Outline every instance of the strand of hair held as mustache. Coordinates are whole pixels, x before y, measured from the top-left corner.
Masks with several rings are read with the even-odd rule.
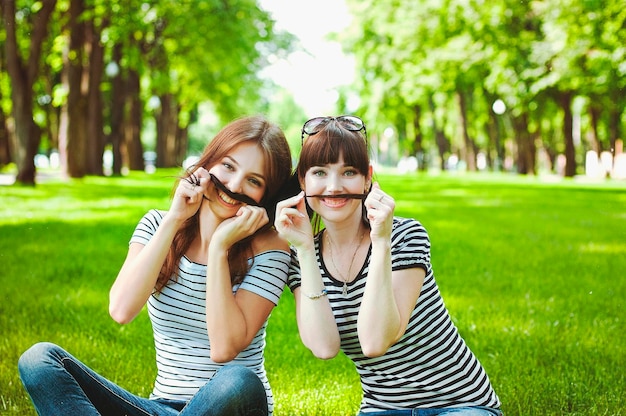
[[[235,193],[231,191],[216,177],[212,174],[210,174],[210,178],[213,183],[217,189],[224,193],[229,197],[239,202],[244,203],[251,206],[261,206],[255,200],[251,198],[244,194],[239,193]],[[196,186],[200,186],[200,179],[195,173],[191,173],[185,180],[189,183]],[[208,199],[203,193],[203,198],[208,200]]]
[[[345,193],[347,194],[343,194],[315,195],[304,195],[308,198],[333,199],[355,199],[364,200],[367,196],[369,194],[355,194]]]

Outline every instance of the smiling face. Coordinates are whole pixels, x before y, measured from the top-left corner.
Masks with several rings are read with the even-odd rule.
[[[244,194],[256,201],[260,202],[266,190],[265,161],[259,148],[254,142],[244,142],[236,146],[217,163],[209,169],[209,173],[213,174],[227,188],[234,193]],[[243,203],[232,198],[213,185],[207,192],[209,200],[216,202],[216,205],[230,212],[232,217]]]
[[[341,153],[336,163],[330,163],[318,166],[312,166],[306,171],[302,185],[307,195],[363,194],[369,186],[369,178],[360,173],[358,169],[345,162]],[[340,221],[361,207],[361,200],[352,198],[314,197],[306,199],[310,206],[315,211],[326,221]]]
[[[314,134],[305,137],[296,171],[300,185],[307,195],[326,195],[351,194],[360,195],[365,194],[369,191],[372,173],[369,160],[366,138],[361,131],[348,130],[342,124],[335,121],[330,121]],[[307,198],[307,202],[315,213],[313,218],[314,230],[320,230],[319,216],[323,218],[323,222],[340,221],[348,217],[357,210],[361,211],[362,203],[361,199],[347,198]]]

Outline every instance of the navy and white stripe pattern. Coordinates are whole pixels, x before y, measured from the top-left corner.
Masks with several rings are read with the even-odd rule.
[[[500,403],[483,368],[460,336],[447,311],[435,281],[430,259],[430,241],[426,230],[417,220],[394,217],[391,241],[392,270],[420,267],[427,272],[420,295],[409,321],[405,335],[381,357],[369,358],[363,355],[357,337],[357,316],[364,290],[371,254],[371,246],[358,277],[348,285],[348,296],[342,296],[343,283],[331,276],[320,256],[323,232],[318,234],[315,242],[319,266],[341,337],[341,349],[355,364],[361,380],[363,394],[361,409],[363,413],[393,409],[475,406],[499,407]],[[290,266],[288,285],[292,291],[300,285],[300,271],[295,252],[292,248],[292,262]]]
[[[156,352],[157,376],[151,398],[162,398],[178,400],[189,400],[213,375],[223,364],[213,362],[210,358],[210,346],[206,325],[206,265],[195,263],[183,256],[179,264],[177,280],[172,280],[165,286],[160,294],[153,294],[148,301],[148,310],[153,328]],[[252,268],[241,283],[233,287],[233,294],[239,289],[248,290],[277,304],[285,286],[289,264],[289,252],[274,250],[255,255]],[[249,346],[236,357],[234,362],[244,365],[254,370],[265,386],[268,399],[270,414],[273,410],[273,397],[264,367],[264,354],[267,320]],[[131,241],[145,245],[154,234],[164,215],[158,211],[151,210],[142,219],[136,228]]]

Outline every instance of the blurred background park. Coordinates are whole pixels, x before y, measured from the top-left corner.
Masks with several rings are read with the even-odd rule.
[[[197,154],[222,124],[244,114],[265,113],[284,128],[297,157],[300,127],[306,119],[322,114],[359,114],[366,122],[377,163],[407,170],[507,171],[519,174],[626,178],[623,144],[626,73],[626,12],[621,0],[495,0],[404,0],[311,2],[186,0],[182,1],[101,0],[7,0],[2,2],[0,81],[0,168],[18,183],[35,184],[37,169],[52,167],[67,177],[79,178],[88,175],[121,175],[133,170],[175,167]]]
[[[39,340],[59,343],[109,378],[139,394],[149,395],[154,375],[152,330],[144,312],[130,325],[118,326],[107,316],[107,292],[123,260],[131,232],[146,209],[166,209],[173,180],[225,123],[244,114],[264,113],[284,129],[297,159],[303,122],[318,115],[356,114],[364,118],[380,184],[396,199],[398,215],[417,218],[426,226],[433,242],[433,262],[444,299],[460,331],[488,371],[508,415],[626,415],[625,374],[626,165],[623,142],[626,125],[626,7],[619,0],[179,0],[1,0],[0,8],[0,237],[0,414],[35,414],[17,376],[16,363],[21,352]],[[277,415],[354,415],[361,393],[353,367],[342,355],[328,362],[315,360],[298,340],[292,296],[285,293],[268,326],[267,368],[277,402]]]

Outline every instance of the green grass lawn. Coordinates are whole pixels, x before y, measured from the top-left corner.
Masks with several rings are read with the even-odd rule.
[[[435,275],[449,311],[466,341],[485,367],[508,415],[626,415],[626,347],[625,307],[626,283],[626,182],[586,183],[571,180],[545,183],[536,178],[499,175],[423,175],[397,176],[386,172],[377,176],[382,188],[396,198],[396,214],[420,219],[430,234]],[[51,180],[32,188],[0,185],[0,414],[35,415],[17,374],[17,357],[34,342],[51,341],[64,347],[94,369],[132,392],[148,396],[155,373],[150,324],[145,311],[131,325],[119,326],[108,317],[108,291],[124,259],[129,238],[138,220],[150,208],[167,209],[175,170],[148,175],[136,172],[125,178],[89,178],[69,181]],[[360,387],[352,364],[342,355],[330,361],[317,360],[300,344],[295,323],[293,298],[287,290],[272,315],[268,331],[266,365],[275,396],[276,415],[355,415],[360,401]]]

